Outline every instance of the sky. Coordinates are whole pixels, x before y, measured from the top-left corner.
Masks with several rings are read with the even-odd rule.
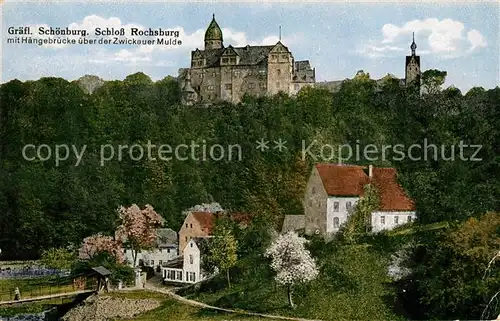
[[[359,69],[369,73],[372,78],[380,78],[389,73],[404,79],[405,56],[409,54],[413,31],[422,70],[435,69],[448,71],[446,86],[454,85],[464,92],[475,86],[490,88],[498,87],[500,74],[499,53],[500,8],[498,3],[423,3],[419,4],[387,3],[230,3],[198,2],[186,3],[164,2],[59,2],[27,3],[8,1],[2,5],[2,60],[1,81],[6,82],[13,79],[32,80],[51,76],[74,80],[86,74],[95,75],[107,80],[122,79],[135,72],[143,72],[156,81],[168,75],[177,76],[179,68],[190,66],[190,51],[203,47],[204,33],[214,14],[223,32],[224,46],[271,45],[279,41],[279,26],[281,26],[282,41],[292,52],[295,60],[309,60],[316,69],[317,81],[340,80],[353,77]],[[90,38],[98,38],[93,35],[95,27],[171,29],[180,31],[181,46],[93,45],[61,45],[7,44],[8,28],[21,26],[63,28],[83,28],[91,33]]]

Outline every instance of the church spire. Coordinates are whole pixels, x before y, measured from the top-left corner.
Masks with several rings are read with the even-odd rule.
[[[411,48],[412,56],[415,56],[416,55],[415,51],[416,51],[417,46],[415,42],[415,39],[414,34],[415,34],[413,31],[413,40],[410,47]]]

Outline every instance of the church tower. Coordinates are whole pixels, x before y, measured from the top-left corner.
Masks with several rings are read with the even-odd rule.
[[[221,28],[220,28],[215,19],[215,14],[213,14],[213,18],[206,31],[204,39],[205,45],[205,50],[215,49],[219,49],[223,48],[223,37]]]
[[[420,56],[416,56],[416,50],[417,46],[414,37],[414,32],[413,34],[413,40],[410,47],[411,51],[411,56],[406,56],[405,73],[405,82],[407,86],[412,84],[420,86],[420,78],[421,74],[420,63]]]

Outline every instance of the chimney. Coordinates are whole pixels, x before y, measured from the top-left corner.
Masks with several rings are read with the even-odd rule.
[[[369,178],[372,178],[373,174],[373,165],[369,165]]]

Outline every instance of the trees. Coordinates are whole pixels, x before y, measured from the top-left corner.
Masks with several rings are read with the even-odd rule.
[[[353,211],[350,215],[347,222],[341,228],[340,236],[347,242],[354,242],[358,236],[369,232],[371,227],[371,213],[378,208],[380,200],[379,194],[375,186],[371,184],[368,184],[363,187],[364,191],[364,195],[357,203]]]
[[[428,94],[437,94],[441,89],[441,87],[444,83],[446,79],[447,73],[446,71],[442,71],[434,69],[423,71],[422,76],[422,87],[424,91]]]
[[[237,249],[238,243],[232,232],[229,224],[222,221],[223,220],[218,220],[218,224],[216,224],[212,241],[210,245],[209,254],[209,260],[221,271],[226,273],[229,288],[231,286],[229,270],[237,263]]]
[[[498,315],[498,307],[492,306],[482,315],[488,303],[500,288],[500,260],[491,260],[498,252],[500,248],[500,213],[490,212],[483,215],[478,219],[473,217],[431,242],[424,243],[415,254],[416,264],[411,268],[415,271],[409,278],[416,282],[416,291],[420,296],[421,309],[426,313],[426,318],[439,319],[477,319],[481,318],[490,319]]]
[[[76,259],[76,255],[75,250],[69,247],[67,248],[53,248],[43,251],[41,257],[41,262],[45,267],[60,270],[70,270],[72,266]]]
[[[89,260],[103,253],[106,253],[115,259],[119,263],[124,262],[123,250],[122,250],[120,242],[117,242],[112,236],[107,236],[100,234],[93,235],[84,239],[82,244],[78,252],[78,258],[84,260]]]
[[[265,255],[271,259],[271,268],[277,273],[275,277],[276,282],[287,287],[288,299],[290,305],[293,309],[295,306],[293,302],[292,293],[294,284],[301,282],[307,282],[315,279],[319,272],[315,262],[310,253],[304,246],[308,241],[294,232],[290,232],[277,237],[266,251]]]
[[[115,237],[122,243],[131,248],[133,259],[133,266],[136,266],[137,255],[141,250],[150,248],[153,245],[157,235],[155,229],[163,224],[164,220],[159,214],[155,212],[152,206],[148,204],[141,210],[136,204],[126,208],[122,206],[118,209],[119,216],[122,224],[116,229]]]

